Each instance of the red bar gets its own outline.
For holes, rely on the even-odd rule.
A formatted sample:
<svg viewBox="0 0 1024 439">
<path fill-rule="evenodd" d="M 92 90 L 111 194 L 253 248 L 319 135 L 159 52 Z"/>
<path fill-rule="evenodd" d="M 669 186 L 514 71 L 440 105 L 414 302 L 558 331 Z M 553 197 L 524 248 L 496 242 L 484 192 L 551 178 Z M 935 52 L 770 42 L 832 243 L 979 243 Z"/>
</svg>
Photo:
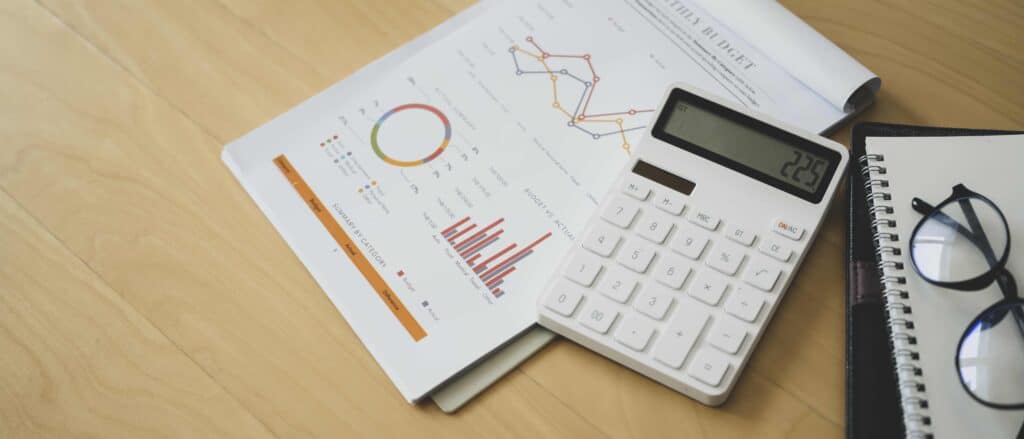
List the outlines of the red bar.
<svg viewBox="0 0 1024 439">
<path fill-rule="evenodd" d="M 500 288 L 496 288 L 492 290 L 492 295 L 493 295 L 497 296 L 501 291 L 501 289 Z"/>
<path fill-rule="evenodd" d="M 467 216 L 453 225 L 447 228 L 441 232 L 442 235 L 446 234 L 464 223 L 470 219 L 471 218 Z"/>
<path fill-rule="evenodd" d="M 491 279 L 487 284 L 488 289 L 493 286 L 493 285 L 512 272 L 516 270 L 516 266 L 512 266 L 505 271 Z"/>
<path fill-rule="evenodd" d="M 467 260 L 465 261 L 469 264 L 472 265 L 474 261 L 480 257 L 482 255 L 478 253 L 478 254 Z"/>
<path fill-rule="evenodd" d="M 465 229 L 457 233 L 448 239 L 449 243 L 452 243 L 457 239 L 464 234 L 468 232 L 476 227 L 476 224 L 472 224 Z"/>
<path fill-rule="evenodd" d="M 507 258 L 502 262 L 497 264 L 491 269 L 479 276 L 481 277 L 485 277 L 492 272 L 499 268 L 505 263 L 512 260 L 533 248 L 541 242 L 550 237 L 552 233 L 548 232 L 540 238 L 536 240 L 532 243 L 518 252 Z"/>
<path fill-rule="evenodd" d="M 500 230 L 493 235 L 472 246 L 461 253 L 463 256 L 471 254 L 490 243 L 496 240 L 503 232 L 503 230 Z"/>
<path fill-rule="evenodd" d="M 464 240 L 458 244 L 454 245 L 457 250 L 461 246 L 477 238 L 488 231 L 490 229 L 504 221 L 505 219 L 501 218 L 482 229 Z"/>
<path fill-rule="evenodd" d="M 502 250 L 496 254 L 490 257 L 479 265 L 479 267 L 484 267 L 490 262 L 497 258 L 516 247 L 518 245 L 514 243 Z"/>
</svg>

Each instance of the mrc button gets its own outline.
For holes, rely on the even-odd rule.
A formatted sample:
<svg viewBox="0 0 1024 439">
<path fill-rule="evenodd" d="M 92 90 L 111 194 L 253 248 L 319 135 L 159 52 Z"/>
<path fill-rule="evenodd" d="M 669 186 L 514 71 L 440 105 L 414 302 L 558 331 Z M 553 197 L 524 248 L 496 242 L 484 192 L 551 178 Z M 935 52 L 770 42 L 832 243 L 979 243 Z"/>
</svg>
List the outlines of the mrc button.
<svg viewBox="0 0 1024 439">
<path fill-rule="evenodd" d="M 798 241 L 803 237 L 804 229 L 800 227 L 781 219 L 775 219 L 772 224 L 772 228 L 774 232 L 790 239 Z"/>
</svg>

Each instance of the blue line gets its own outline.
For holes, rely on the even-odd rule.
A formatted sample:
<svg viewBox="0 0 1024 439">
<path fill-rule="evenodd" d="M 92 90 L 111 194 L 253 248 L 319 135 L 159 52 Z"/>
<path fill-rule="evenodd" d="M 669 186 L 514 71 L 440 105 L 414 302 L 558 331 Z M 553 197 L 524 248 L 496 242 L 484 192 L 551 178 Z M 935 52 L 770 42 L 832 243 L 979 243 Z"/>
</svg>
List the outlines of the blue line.
<svg viewBox="0 0 1024 439">
<path fill-rule="evenodd" d="M 635 127 L 627 129 L 613 131 L 611 132 L 597 134 L 599 137 L 611 135 L 616 135 L 622 133 L 633 131 L 645 128 L 645 126 L 638 126 L 640 127 Z"/>
<path fill-rule="evenodd" d="M 586 85 L 585 85 L 579 101 L 573 114 L 573 121 L 575 126 L 575 124 L 576 118 L 579 116 L 579 112 L 587 93 L 587 90 L 591 87 Z"/>
<path fill-rule="evenodd" d="M 481 278 L 482 281 L 487 282 L 491 278 L 495 276 L 504 272 L 507 268 L 511 266 L 533 253 L 533 250 L 530 250 L 522 255 L 499 266 L 498 265 L 496 269 L 492 269 L 492 272 L 485 278 Z"/>
<path fill-rule="evenodd" d="M 488 236 L 486 233 L 482 235 L 477 237 L 470 241 L 453 248 L 458 252 L 462 252 L 461 251 L 478 242 L 482 239 L 486 239 Z"/>
</svg>

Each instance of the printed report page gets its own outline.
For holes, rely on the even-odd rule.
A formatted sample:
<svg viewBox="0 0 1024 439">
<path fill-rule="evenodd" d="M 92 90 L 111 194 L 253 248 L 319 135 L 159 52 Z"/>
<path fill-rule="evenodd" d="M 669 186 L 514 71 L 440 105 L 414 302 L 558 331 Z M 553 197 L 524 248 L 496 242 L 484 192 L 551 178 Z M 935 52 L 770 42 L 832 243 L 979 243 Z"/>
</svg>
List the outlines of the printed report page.
<svg viewBox="0 0 1024 439">
<path fill-rule="evenodd" d="M 729 32 L 728 28 L 693 6 L 677 0 L 495 2 L 477 17 L 378 77 L 353 98 L 351 92 L 341 99 L 329 89 L 226 147 L 225 160 L 408 400 L 419 398 L 536 322 L 536 296 L 636 146 L 668 84 L 682 81 L 816 132 L 833 123 L 843 114 Z"/>
</svg>

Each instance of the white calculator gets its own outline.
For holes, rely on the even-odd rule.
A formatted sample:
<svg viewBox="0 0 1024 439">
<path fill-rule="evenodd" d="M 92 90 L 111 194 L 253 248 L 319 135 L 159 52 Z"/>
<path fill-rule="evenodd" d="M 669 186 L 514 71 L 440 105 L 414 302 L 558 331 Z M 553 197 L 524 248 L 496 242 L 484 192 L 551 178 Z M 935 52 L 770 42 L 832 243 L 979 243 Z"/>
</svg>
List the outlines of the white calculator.
<svg viewBox="0 0 1024 439">
<path fill-rule="evenodd" d="M 630 164 L 625 168 L 539 298 L 539 324 L 705 404 L 715 406 L 725 402 L 814 239 L 846 168 L 849 154 L 843 145 L 679 84 L 668 90 L 655 123 L 647 130 Z"/>
</svg>

